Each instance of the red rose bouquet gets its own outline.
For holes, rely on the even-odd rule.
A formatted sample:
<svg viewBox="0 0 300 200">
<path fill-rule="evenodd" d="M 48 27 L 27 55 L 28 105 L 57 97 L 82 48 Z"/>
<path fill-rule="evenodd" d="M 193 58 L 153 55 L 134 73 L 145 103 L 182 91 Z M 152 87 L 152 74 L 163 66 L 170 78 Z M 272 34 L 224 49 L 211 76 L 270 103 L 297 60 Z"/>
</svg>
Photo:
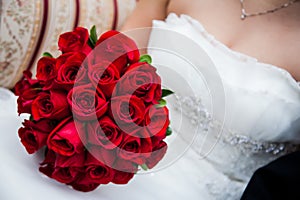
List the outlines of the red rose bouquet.
<svg viewBox="0 0 300 200">
<path fill-rule="evenodd" d="M 161 80 L 155 69 L 151 64 L 151 57 L 147 55 L 141 56 L 135 42 L 123 34 L 116 31 L 108 31 L 97 38 L 95 27 L 91 29 L 90 33 L 84 28 L 77 27 L 74 31 L 65 33 L 59 37 L 58 46 L 62 53 L 59 57 L 53 58 L 50 53 L 44 53 L 42 58 L 38 61 L 36 79 L 33 79 L 29 71 L 24 72 L 24 78 L 15 85 L 15 93 L 18 97 L 18 113 L 30 113 L 30 119 L 24 121 L 18 132 L 21 142 L 28 153 L 32 154 L 39 150 L 45 152 L 45 157 L 38 170 L 49 177 L 73 187 L 74 189 L 87 192 L 95 189 L 101 184 L 107 184 L 111 182 L 117 184 L 126 184 L 140 168 L 144 169 L 153 168 L 162 158 L 166 152 L 167 146 L 164 140 L 171 132 L 168 111 L 166 103 L 162 98 L 172 93 L 168 90 L 161 89 Z"/>
</svg>

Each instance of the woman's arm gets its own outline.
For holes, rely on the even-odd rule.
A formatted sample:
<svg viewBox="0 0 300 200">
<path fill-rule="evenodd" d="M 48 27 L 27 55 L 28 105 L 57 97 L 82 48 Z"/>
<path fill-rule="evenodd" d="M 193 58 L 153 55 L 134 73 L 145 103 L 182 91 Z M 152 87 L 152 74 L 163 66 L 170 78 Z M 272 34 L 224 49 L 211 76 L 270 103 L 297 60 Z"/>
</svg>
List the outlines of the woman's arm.
<svg viewBox="0 0 300 200">
<path fill-rule="evenodd" d="M 139 0 L 136 5 L 136 7 L 129 17 L 128 17 L 126 21 L 121 29 L 121 31 L 127 33 L 131 37 L 136 40 L 137 43 L 139 47 L 146 47 L 147 45 L 150 32 L 149 33 L 150 29 L 149 29 L 152 25 L 152 20 L 156 19 L 157 20 L 163 20 L 166 18 L 167 14 L 167 7 L 170 0 Z M 132 30 L 135 29 L 140 28 L 144 28 L 147 27 L 147 29 L 141 29 L 134 31 Z"/>
<path fill-rule="evenodd" d="M 139 0 L 136 5 L 136 7 L 124 24 L 121 30 L 124 31 L 131 29 L 145 27 L 151 27 L 152 25 L 152 20 L 156 19 L 158 20 L 162 20 L 166 18 L 167 7 L 168 3 L 171 0 Z"/>
</svg>

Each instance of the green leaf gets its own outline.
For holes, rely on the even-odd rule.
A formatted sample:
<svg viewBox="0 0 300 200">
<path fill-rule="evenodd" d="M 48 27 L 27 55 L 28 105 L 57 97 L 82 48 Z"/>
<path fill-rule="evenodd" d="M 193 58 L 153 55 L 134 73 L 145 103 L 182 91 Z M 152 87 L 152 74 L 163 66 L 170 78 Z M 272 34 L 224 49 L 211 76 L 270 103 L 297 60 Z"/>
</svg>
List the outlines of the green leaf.
<svg viewBox="0 0 300 200">
<path fill-rule="evenodd" d="M 168 127 L 166 132 L 166 136 L 170 136 L 172 134 L 172 130 L 171 127 Z"/>
<path fill-rule="evenodd" d="M 174 92 L 168 89 L 162 89 L 162 98 L 168 96 L 172 94 L 174 94 Z"/>
<path fill-rule="evenodd" d="M 94 48 L 95 46 L 96 45 L 92 42 L 90 38 L 89 37 L 88 44 L 91 48 Z"/>
<path fill-rule="evenodd" d="M 145 164 L 140 165 L 143 170 L 146 171 L 149 169 L 148 166 L 144 163 Z"/>
<path fill-rule="evenodd" d="M 90 30 L 90 35 L 88 43 L 90 47 L 91 46 L 93 48 L 95 47 L 98 37 L 97 38 L 96 26 L 94 25 Z"/>
<path fill-rule="evenodd" d="M 166 106 L 167 104 L 166 100 L 162 99 L 161 99 L 157 102 L 159 103 L 155 105 L 156 107 L 157 108 L 161 108 Z"/>
<path fill-rule="evenodd" d="M 139 60 L 141 62 L 148 62 L 146 63 L 150 64 L 152 63 L 152 59 L 150 55 L 146 54 L 144 55 L 142 55 Z"/>
<path fill-rule="evenodd" d="M 97 36 L 96 27 L 95 25 L 91 28 L 90 33 L 90 37 L 92 40 L 92 41 L 96 43 L 98 38 Z"/>
<path fill-rule="evenodd" d="M 31 114 L 29 118 L 30 121 L 34 121 L 33 116 Z"/>
<path fill-rule="evenodd" d="M 48 57 L 53 58 L 53 57 L 49 52 L 45 52 L 41 55 L 44 57 Z"/>
</svg>

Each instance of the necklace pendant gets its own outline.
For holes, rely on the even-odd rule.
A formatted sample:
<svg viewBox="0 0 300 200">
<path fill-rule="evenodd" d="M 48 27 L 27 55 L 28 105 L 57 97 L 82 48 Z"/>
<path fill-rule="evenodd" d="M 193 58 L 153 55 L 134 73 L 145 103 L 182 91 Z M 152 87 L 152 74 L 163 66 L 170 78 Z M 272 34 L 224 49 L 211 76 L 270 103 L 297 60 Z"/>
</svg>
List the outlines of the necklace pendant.
<svg viewBox="0 0 300 200">
<path fill-rule="evenodd" d="M 242 13 L 240 17 L 241 19 L 242 20 L 246 19 L 247 16 L 243 13 Z"/>
</svg>

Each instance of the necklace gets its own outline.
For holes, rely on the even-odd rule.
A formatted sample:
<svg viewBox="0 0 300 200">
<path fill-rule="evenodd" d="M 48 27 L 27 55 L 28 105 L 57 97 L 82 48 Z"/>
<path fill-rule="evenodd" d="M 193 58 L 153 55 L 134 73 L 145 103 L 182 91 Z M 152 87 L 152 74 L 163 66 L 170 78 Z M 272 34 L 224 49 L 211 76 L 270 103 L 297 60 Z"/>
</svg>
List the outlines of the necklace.
<svg viewBox="0 0 300 200">
<path fill-rule="evenodd" d="M 286 3 L 273 9 L 268 10 L 260 12 L 254 13 L 247 13 L 244 6 L 244 0 L 240 0 L 241 6 L 241 17 L 239 17 L 243 20 L 247 18 L 247 17 L 251 17 L 255 16 L 264 15 L 266 14 L 275 12 L 281 9 L 286 8 L 295 3 L 296 2 L 300 1 L 298 0 L 290 0 Z"/>
</svg>

